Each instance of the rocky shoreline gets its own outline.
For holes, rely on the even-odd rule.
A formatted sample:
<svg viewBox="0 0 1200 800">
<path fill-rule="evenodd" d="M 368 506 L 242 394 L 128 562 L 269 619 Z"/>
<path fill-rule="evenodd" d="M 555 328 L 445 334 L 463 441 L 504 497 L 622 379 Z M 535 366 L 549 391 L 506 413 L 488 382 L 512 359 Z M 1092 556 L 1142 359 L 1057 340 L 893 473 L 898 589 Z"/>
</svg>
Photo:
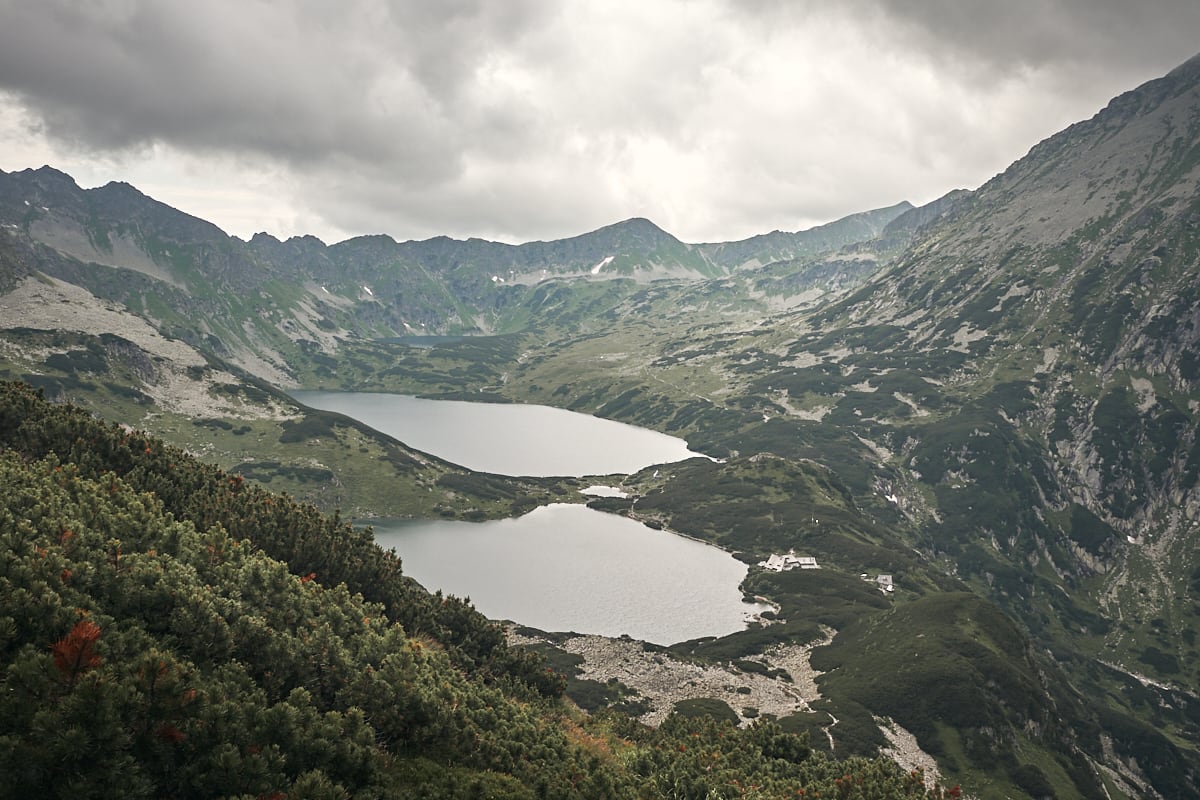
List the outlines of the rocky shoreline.
<svg viewBox="0 0 1200 800">
<path fill-rule="evenodd" d="M 614 679 L 637 692 L 637 698 L 649 708 L 637 719 L 651 727 L 661 724 L 680 701 L 708 698 L 724 701 L 737 715 L 742 728 L 767 715 L 778 718 L 811 710 L 811 704 L 822 697 L 815 679 L 822 673 L 811 666 L 811 650 L 831 643 L 837 631 L 826 628 L 822 639 L 803 644 L 783 645 L 743 660 L 758 662 L 770 673 L 781 669 L 790 679 L 743 670 L 732 664 L 705 664 L 676 658 L 640 641 L 624 638 L 615 639 L 594 635 L 534 635 L 529 629 L 510 627 L 507 632 L 510 646 L 547 644 L 582 658 L 578 678 L 605 683 Z M 880 752 L 906 770 L 922 770 L 929 787 L 941 778 L 935 758 L 922 750 L 914 735 L 889 718 L 876 717 L 875 722 L 889 743 Z"/>
<path fill-rule="evenodd" d="M 820 673 L 811 667 L 809 656 L 813 648 L 830 643 L 835 632 L 827 631 L 825 640 L 799 645 L 785 645 L 746 660 L 761 663 L 769 671 L 782 669 L 792 680 L 742 670 L 732 665 L 706 664 L 678 659 L 666 653 L 647 648 L 643 642 L 629 639 L 614 639 L 592 635 L 573 636 L 564 641 L 522 634 L 510 629 L 509 642 L 514 645 L 548 644 L 583 658 L 579 678 L 605 683 L 613 679 L 638 692 L 638 696 L 650 709 L 638 718 L 645 724 L 656 726 L 665 720 L 678 702 L 691 699 L 710 698 L 723 701 L 733 709 L 743 727 L 762 715 L 781 717 L 809 710 L 810 704 L 820 698 L 815 679 Z"/>
</svg>

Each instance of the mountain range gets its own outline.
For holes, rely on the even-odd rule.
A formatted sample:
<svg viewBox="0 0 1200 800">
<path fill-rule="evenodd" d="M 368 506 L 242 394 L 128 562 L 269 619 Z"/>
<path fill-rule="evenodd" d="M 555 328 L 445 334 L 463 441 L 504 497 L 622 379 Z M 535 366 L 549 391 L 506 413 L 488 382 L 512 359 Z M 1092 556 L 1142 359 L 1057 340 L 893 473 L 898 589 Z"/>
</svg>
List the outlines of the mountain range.
<svg viewBox="0 0 1200 800">
<path fill-rule="evenodd" d="M 770 233 L 730 243 L 685 244 L 645 219 L 632 219 L 571 239 L 515 245 L 443 237 L 412 243 L 375 235 L 327 245 L 312 237 L 238 239 L 119 183 L 85 190 L 51 167 L 0 175 L 0 372 L 138 427 L 323 506 L 389 515 L 514 513 L 565 487 L 472 475 L 338 419 L 295 406 L 279 389 L 297 386 L 377 390 L 557 405 L 670 432 L 719 461 L 686 461 L 665 484 L 650 471 L 625 479 L 631 498 L 596 501 L 598 506 L 720 544 L 750 563 L 791 548 L 821 558 L 823 575 L 751 573 L 747 588 L 779 603 L 785 623 L 678 649 L 681 658 L 745 660 L 780 642 L 836 637 L 813 653 L 826 706 L 787 723 L 844 753 L 877 752 L 881 717 L 905 726 L 946 774 L 980 797 L 1194 797 L 1200 777 L 1200 557 L 1200 61 L 1197 57 L 1045 141 L 979 189 L 957 191 L 919 209 L 903 202 L 804 231 Z M 893 601 L 862 592 L 860 573 L 887 571 L 901 587 Z M 404 490 L 383 490 L 366 475 L 366 459 L 389 459 Z M 418 498 L 433 484 L 460 490 L 436 510 Z M 434 334 L 451 338 L 418 348 L 408 336 Z M 347 445 L 312 454 L 318 436 Z"/>
</svg>

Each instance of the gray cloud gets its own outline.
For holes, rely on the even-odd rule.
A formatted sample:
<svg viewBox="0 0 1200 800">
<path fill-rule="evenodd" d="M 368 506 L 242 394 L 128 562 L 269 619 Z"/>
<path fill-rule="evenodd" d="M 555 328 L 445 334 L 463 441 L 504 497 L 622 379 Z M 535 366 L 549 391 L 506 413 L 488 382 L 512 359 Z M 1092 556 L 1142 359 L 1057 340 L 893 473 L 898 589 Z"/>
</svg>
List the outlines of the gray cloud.
<svg viewBox="0 0 1200 800">
<path fill-rule="evenodd" d="M 1200 29 L 1200 4 L 1187 0 L 1009 0 L 999 3 L 982 0 L 876 0 L 878 8 L 892 21 L 903 24 L 924 43 L 963 60 L 1002 68 L 1027 67 L 1040 68 L 1067 65 L 1122 71 L 1131 68 L 1162 68 L 1164 55 L 1180 62 L 1195 53 Z"/>
<path fill-rule="evenodd" d="M 852 17 L 888 48 L 912 46 L 947 68 L 956 66 L 983 80 L 1019 70 L 1051 68 L 1090 68 L 1110 72 L 1125 72 L 1131 69 L 1161 70 L 1167 64 L 1180 62 L 1195 54 L 1200 30 L 1200 4 L 1187 0 L 1009 0 L 852 0 L 834 5 L 816 0 L 726 0 L 731 8 L 748 13 L 764 26 L 797 25 L 826 14 Z"/>
<path fill-rule="evenodd" d="M 36 4 L 8 3 L 0 33 L 0 81 L 41 112 L 51 134 L 110 150 L 162 139 L 186 147 L 243 150 L 303 161 L 342 155 L 397 164 L 408 162 L 419 173 L 454 153 L 466 109 L 461 96 L 463 83 L 493 51 L 488 42 L 506 39 L 523 19 L 520 3 L 505 3 L 503 16 L 488 2 L 382 4 L 363 1 L 333 5 L 248 2 L 185 4 L 154 2 L 77 3 L 70 0 L 49 0 Z"/>
<path fill-rule="evenodd" d="M 851 3 L 697 0 L 652 3 L 588 0 L 562 4 L 548 0 L 396 0 L 218 0 L 189 4 L 144 0 L 0 0 L 0 87 L 28 137 L 52 158 L 131 169 L 167 191 L 183 173 L 210 170 L 212 206 L 185 208 L 223 224 L 218 180 L 243 186 L 238 208 L 247 209 L 245 185 L 277 185 L 263 227 L 288 219 L 323 222 L 325 236 L 384 231 L 403 238 L 445 233 L 522 240 L 570 235 L 633 215 L 648 216 L 687 240 L 732 238 L 778 227 L 793 229 L 902 199 L 925 201 L 953 187 L 977 185 L 1054 130 L 1096 110 L 1108 98 L 1189 58 L 1200 28 L 1200 7 L 1193 2 L 880 0 Z"/>
</svg>

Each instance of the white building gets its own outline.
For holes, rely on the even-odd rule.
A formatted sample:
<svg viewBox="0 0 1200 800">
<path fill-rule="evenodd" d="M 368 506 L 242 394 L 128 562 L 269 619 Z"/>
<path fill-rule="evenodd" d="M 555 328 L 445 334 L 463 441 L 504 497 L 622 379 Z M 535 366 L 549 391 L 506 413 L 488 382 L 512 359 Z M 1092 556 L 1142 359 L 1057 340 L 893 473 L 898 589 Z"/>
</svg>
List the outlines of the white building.
<svg viewBox="0 0 1200 800">
<path fill-rule="evenodd" d="M 765 561 L 759 562 L 759 566 L 770 571 L 781 572 L 797 568 L 806 569 L 818 569 L 819 565 L 814 557 L 806 556 L 797 556 L 792 550 L 785 554 L 773 554 Z"/>
</svg>

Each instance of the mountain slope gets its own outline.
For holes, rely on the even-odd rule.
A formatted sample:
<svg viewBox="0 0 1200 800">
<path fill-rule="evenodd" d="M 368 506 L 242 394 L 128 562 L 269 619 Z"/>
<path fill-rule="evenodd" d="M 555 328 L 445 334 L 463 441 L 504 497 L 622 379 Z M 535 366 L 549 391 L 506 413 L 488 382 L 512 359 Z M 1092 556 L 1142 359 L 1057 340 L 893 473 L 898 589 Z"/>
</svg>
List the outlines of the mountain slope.
<svg viewBox="0 0 1200 800">
<path fill-rule="evenodd" d="M 1200 59 L 1193 59 L 1166 76 L 1121 96 L 1093 118 L 1052 137 L 919 232 L 909 251 L 852 295 L 806 318 L 797 315 L 758 338 L 805 366 L 755 371 L 750 397 L 781 387 L 809 407 L 827 407 L 823 421 L 871 444 L 878 491 L 897 498 L 919 545 L 1010 612 L 1105 702 L 1143 714 L 1154 704 L 1159 723 L 1186 745 L 1186 762 L 1139 759 L 1150 783 L 1172 797 L 1176 771 L 1196 773 L 1198 724 L 1190 710 L 1200 681 L 1199 610 L 1192 601 L 1200 566 L 1195 543 L 1200 539 L 1200 371 L 1196 370 L 1200 313 Z M 1137 683 L 1157 699 L 1127 699 Z"/>
<path fill-rule="evenodd" d="M 1119 98 L 1093 118 L 1048 139 L 982 188 L 950 197 L 924 219 L 909 219 L 902 253 L 853 292 L 815 309 L 787 310 L 764 319 L 699 317 L 639 333 L 640 363 L 628 357 L 634 336 L 624 329 L 555 343 L 561 352 L 537 351 L 509 376 L 507 395 L 554 398 L 559 403 L 681 433 L 714 455 L 773 454 L 788 460 L 812 459 L 828 467 L 850 489 L 860 510 L 894 527 L 920 553 L 1002 608 L 1050 659 L 1038 669 L 1063 672 L 1076 691 L 1060 696 L 1060 707 L 1083 707 L 1065 735 L 1103 766 L 1100 772 L 1134 796 L 1193 796 L 1200 765 L 1196 686 L 1200 686 L 1197 493 L 1200 480 L 1200 372 L 1196 371 L 1200 316 L 1200 58 Z M 745 513 L 728 525 L 756 527 L 759 547 L 812 546 L 804 531 Z M 765 487 L 734 483 L 702 501 L 720 507 L 741 496 L 779 497 Z M 981 730 L 958 730 L 959 742 L 974 741 L 978 757 Z M 1104 756 L 1110 745 L 1123 754 L 1124 768 Z M 941 735 L 925 731 L 931 749 Z"/>
<path fill-rule="evenodd" d="M 1092 556 L 1128 550 L 1126 536 L 1140 547 L 1176 540 L 1200 509 L 1200 450 L 1196 450 L 1197 345 L 1200 341 L 1200 246 L 1195 231 L 1200 214 L 1200 59 L 1194 59 L 1163 78 L 1118 98 L 1094 118 L 1047 140 L 956 208 L 951 219 L 934 227 L 887 275 L 820 317 L 862 335 L 894 337 L 884 353 L 939 354 L 960 364 L 951 384 L 933 391 L 963 409 L 971 401 L 1007 414 L 1018 435 L 1043 451 L 1048 472 L 1041 489 L 1059 506 L 1080 505 L 1112 529 L 1106 538 L 1085 543 Z"/>
<path fill-rule="evenodd" d="M 910 203 L 904 201 L 892 206 L 854 214 L 827 224 L 797 232 L 775 231 L 735 242 L 701 245 L 704 253 L 715 263 L 730 271 L 754 267 L 781 261 L 796 261 L 828 253 L 875 238 L 881 234 L 891 222 L 914 208 Z"/>
<path fill-rule="evenodd" d="M 330 354 L 347 337 L 460 331 L 477 332 L 510 327 L 507 310 L 524 302 L 531 286 L 549 279 L 591 281 L 631 278 L 640 283 L 666 279 L 694 282 L 723 275 L 738 265 L 817 255 L 874 236 L 908 204 L 861 214 L 806 232 L 770 235 L 728 245 L 686 245 L 645 219 L 631 219 L 570 239 L 512 245 L 475 239 L 460 241 L 445 237 L 399 243 L 386 236 L 365 236 L 328 246 L 313 237 L 295 237 L 283 243 L 263 233 L 246 242 L 227 236 L 213 225 L 172 209 L 121 183 L 83 190 L 66 174 L 47 168 L 0 174 L 0 224 L 21 248 L 44 257 L 50 274 L 77 282 L 99 296 L 123 303 L 177 329 L 182 337 L 209 344 L 217 353 L 261 374 L 272 367 L 284 370 L 312 347 Z M 80 267 L 88 263 L 138 273 L 130 280 Z"/>
<path fill-rule="evenodd" d="M 6 176 L 0 280 L 26 286 L 40 272 L 69 280 L 218 359 L 268 364 L 287 379 L 552 403 L 685 435 L 694 448 L 728 459 L 630 478 L 631 498 L 605 506 L 735 548 L 751 564 L 771 553 L 810 548 L 822 558 L 822 570 L 753 574 L 746 586 L 776 599 L 785 621 L 721 641 L 694 643 L 692 656 L 747 658 L 773 642 L 831 627 L 838 633 L 815 657 L 831 671 L 820 680 L 829 705 L 787 721 L 846 753 L 882 744 L 876 717 L 889 716 L 912 731 L 948 774 L 967 776 L 983 796 L 1192 797 L 1200 775 L 1200 647 L 1200 550 L 1200 74 L 1198 58 L 1044 142 L 980 189 L 948 196 L 923 209 L 894 208 L 847 237 L 841 250 L 792 258 L 800 235 L 778 234 L 728 246 L 719 262 L 711 245 L 683 245 L 645 220 L 631 220 L 575 239 L 517 246 L 443 239 L 399 244 L 386 237 L 364 237 L 329 247 L 312 238 L 238 243 L 192 223 L 150 231 L 157 208 L 145 204 L 110 219 L 75 194 L 63 176 L 42 170 Z M 520 331 L 422 351 L 369 340 L 415 330 Z M 163 273 L 87 264 L 129 242 Z M 886 597 L 860 575 L 887 569 L 900 589 Z M 119 186 L 104 206 L 143 202 Z M 848 286 L 829 300 L 805 287 Z"/>
<path fill-rule="evenodd" d="M 284 497 L 254 488 L 150 437 L 97 422 L 81 409 L 48 403 L 25 386 L 4 382 L 0 387 L 0 542 L 0 767 L 6 777 L 1 796 L 205 797 L 224 796 L 354 798 L 640 798 L 731 795 L 753 780 L 760 798 L 782 798 L 810 792 L 849 797 L 933 798 L 920 779 L 881 759 L 832 761 L 769 721 L 746 730 L 675 717 L 655 732 L 628 720 L 588 720 L 561 703 L 562 680 L 533 656 L 506 648 L 501 631 L 461 601 L 427 593 L 401 573 L 399 559 L 375 546 L 370 536 Z"/>
</svg>

